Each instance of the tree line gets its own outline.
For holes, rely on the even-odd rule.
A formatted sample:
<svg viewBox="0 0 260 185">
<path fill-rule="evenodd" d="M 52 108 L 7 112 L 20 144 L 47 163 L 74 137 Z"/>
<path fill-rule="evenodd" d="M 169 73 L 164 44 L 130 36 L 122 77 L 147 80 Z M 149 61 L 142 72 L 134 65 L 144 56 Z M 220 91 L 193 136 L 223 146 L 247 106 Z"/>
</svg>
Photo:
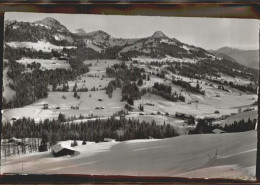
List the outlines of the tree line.
<svg viewBox="0 0 260 185">
<path fill-rule="evenodd" d="M 186 89 L 187 92 L 197 93 L 200 94 L 205 95 L 205 91 L 203 90 L 202 89 L 199 85 L 198 82 L 195 87 L 191 86 L 192 85 L 188 82 L 178 79 L 177 80 L 174 76 L 172 79 L 172 83 L 176 85 L 180 86 Z"/>
<path fill-rule="evenodd" d="M 41 98 L 46 98 L 48 95 L 48 85 L 53 85 L 52 91 L 58 90 L 56 86 L 63 84 L 62 92 L 68 90 L 66 83 L 70 80 L 75 80 L 78 75 L 89 72 L 89 69 L 87 65 L 83 64 L 83 61 L 79 58 L 70 58 L 69 61 L 71 68 L 67 69 L 58 69 L 42 70 L 37 67 L 33 69 L 31 73 L 26 73 L 25 70 L 26 69 L 24 65 L 18 63 L 14 60 L 9 59 L 9 61 L 5 64 L 8 68 L 7 75 L 14 82 L 9 84 L 10 88 L 14 90 L 16 94 L 11 101 L 7 102 L 4 98 L 2 108 L 12 108 L 21 107 L 32 103 Z"/>
<path fill-rule="evenodd" d="M 162 96 L 164 98 L 171 101 L 176 102 L 179 100 L 185 102 L 185 98 L 181 93 L 177 94 L 177 92 L 172 92 L 172 90 L 171 86 L 166 85 L 161 83 L 156 82 L 156 84 L 155 82 L 151 93 Z"/>
<path fill-rule="evenodd" d="M 155 121 L 150 122 L 142 121 L 131 119 L 121 119 L 119 120 L 112 117 L 105 120 L 96 119 L 78 123 L 69 123 L 63 114 L 60 114 L 57 120 L 52 120 L 46 119 L 37 123 L 35 123 L 34 119 L 28 118 L 24 118 L 16 120 L 12 124 L 8 122 L 2 124 L 2 139 L 9 139 L 13 137 L 20 138 L 24 141 L 26 137 L 35 141 L 31 141 L 37 144 L 32 146 L 35 149 L 44 146 L 47 148 L 47 143 L 50 147 L 55 144 L 59 141 L 72 140 L 80 140 L 89 141 L 100 142 L 104 141 L 104 138 L 112 138 L 118 141 L 122 141 L 134 139 L 147 139 L 151 137 L 154 138 L 164 138 L 173 137 L 178 135 L 173 125 L 167 124 L 161 125 L 157 125 Z M 118 134 L 119 129 L 123 131 L 123 134 Z M 38 143 L 36 138 L 40 138 Z"/>
<path fill-rule="evenodd" d="M 189 134 L 198 134 L 213 133 L 211 132 L 215 129 L 219 129 L 229 133 L 238 132 L 243 132 L 247 131 L 254 130 L 256 125 L 257 119 L 250 120 L 252 119 L 248 118 L 248 119 L 246 122 L 243 118 L 239 121 L 234 121 L 233 123 L 229 124 L 224 124 L 223 126 L 218 124 L 212 124 L 210 120 L 204 119 L 199 119 L 195 129 L 189 131 Z"/>
</svg>

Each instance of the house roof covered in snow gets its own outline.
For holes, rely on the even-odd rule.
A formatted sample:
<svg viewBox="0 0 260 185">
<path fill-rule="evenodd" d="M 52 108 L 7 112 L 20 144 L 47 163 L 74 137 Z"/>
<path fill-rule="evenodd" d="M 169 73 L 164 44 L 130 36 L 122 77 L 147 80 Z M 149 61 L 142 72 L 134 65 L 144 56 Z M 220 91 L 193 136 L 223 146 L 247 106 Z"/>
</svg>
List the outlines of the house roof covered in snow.
<svg viewBox="0 0 260 185">
<path fill-rule="evenodd" d="M 56 153 L 62 150 L 62 149 L 66 149 L 75 151 L 75 149 L 70 146 L 60 143 L 58 144 L 57 144 L 51 147 L 52 150 Z"/>
<path fill-rule="evenodd" d="M 22 142 L 22 140 L 20 139 L 18 139 L 14 137 L 13 137 L 9 139 L 9 142 Z"/>
<path fill-rule="evenodd" d="M 213 133 L 218 134 L 223 133 L 227 133 L 224 131 L 219 129 L 216 129 L 212 130 Z"/>
<path fill-rule="evenodd" d="M 107 142 L 115 142 L 116 140 L 117 139 L 108 138 L 104 138 L 104 141 Z"/>
</svg>

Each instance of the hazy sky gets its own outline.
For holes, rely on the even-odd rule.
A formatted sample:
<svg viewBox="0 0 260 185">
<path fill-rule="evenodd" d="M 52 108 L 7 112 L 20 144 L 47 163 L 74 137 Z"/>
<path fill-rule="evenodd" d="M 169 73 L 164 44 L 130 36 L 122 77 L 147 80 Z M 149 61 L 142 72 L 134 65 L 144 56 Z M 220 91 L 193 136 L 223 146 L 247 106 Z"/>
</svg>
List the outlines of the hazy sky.
<svg viewBox="0 0 260 185">
<path fill-rule="evenodd" d="M 215 18 L 195 18 L 173 17 L 145 16 L 125 16 L 109 15 L 63 14 L 32 13 L 14 13 L 5 13 L 5 19 L 9 19 L 30 22 L 42 19 L 49 16 L 56 19 L 71 31 L 79 28 L 83 28 L 87 32 L 99 30 L 103 30 L 114 37 L 121 38 L 140 38 L 150 36 L 156 31 L 163 31 L 168 37 L 175 38 L 184 43 L 201 47 L 205 49 L 217 49 L 221 47 L 228 46 L 241 49 L 259 49 L 259 21 L 250 19 L 237 19 Z"/>
</svg>

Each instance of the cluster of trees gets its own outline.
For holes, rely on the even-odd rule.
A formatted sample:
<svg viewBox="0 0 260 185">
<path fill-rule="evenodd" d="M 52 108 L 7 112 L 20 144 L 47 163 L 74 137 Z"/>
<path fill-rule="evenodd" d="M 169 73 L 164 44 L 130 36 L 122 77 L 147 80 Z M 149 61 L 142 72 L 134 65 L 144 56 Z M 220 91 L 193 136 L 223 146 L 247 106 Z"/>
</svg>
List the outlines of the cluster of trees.
<svg viewBox="0 0 260 185">
<path fill-rule="evenodd" d="M 7 45 L 5 45 L 5 49 L 4 56 L 5 59 L 15 60 L 19 60 L 24 57 L 28 58 L 32 58 L 51 59 L 53 56 L 51 52 L 44 52 L 41 50 L 37 51 L 32 48 L 18 48 L 20 47 L 14 48 Z"/>
<path fill-rule="evenodd" d="M 10 60 L 8 64 L 8 69 L 7 76 L 13 80 L 13 83 L 9 85 L 11 89 L 13 89 L 16 93 L 12 100 L 8 102 L 4 101 L 2 107 L 5 108 L 12 108 L 19 107 L 30 104 L 31 103 L 40 98 L 44 98 L 47 97 L 48 93 L 48 78 L 44 75 L 42 71 L 37 69 L 33 70 L 32 73 L 24 73 L 25 67 L 22 65 L 14 61 Z"/>
<path fill-rule="evenodd" d="M 157 125 L 155 121 L 149 122 L 142 121 L 130 119 L 124 119 L 118 120 L 113 118 L 113 117 L 106 120 L 102 120 L 98 119 L 74 124 L 75 123 L 68 123 L 64 115 L 60 114 L 57 120 L 52 120 L 46 119 L 37 123 L 32 119 L 28 118 L 19 119 L 10 124 L 9 122 L 3 123 L 2 128 L 2 137 L 5 139 L 9 139 L 13 137 L 24 139 L 27 138 L 41 138 L 41 142 L 37 146 L 49 144 L 51 146 L 55 144 L 59 141 L 66 140 L 83 140 L 99 142 L 104 141 L 104 138 L 113 138 L 119 141 L 129 140 L 134 139 L 145 139 L 150 137 L 157 138 L 164 138 L 177 136 L 175 128 L 169 124 Z M 117 132 L 119 130 L 124 130 L 124 135 L 118 135 Z"/>
<path fill-rule="evenodd" d="M 144 111 L 144 107 L 141 103 L 138 107 L 140 111 Z"/>
<path fill-rule="evenodd" d="M 77 88 L 77 91 L 80 92 L 88 92 L 89 91 L 87 87 L 80 87 L 82 88 Z"/>
<path fill-rule="evenodd" d="M 75 80 L 78 75 L 89 72 L 89 66 L 83 63 L 83 59 L 79 56 L 75 56 L 69 59 L 68 61 L 72 67 L 69 69 L 59 69 L 41 70 L 37 64 L 31 64 L 31 68 L 33 69 L 31 73 L 25 73 L 25 66 L 16 62 L 16 61 L 11 58 L 18 58 L 16 57 L 12 57 L 9 52 L 14 50 L 12 48 L 4 53 L 9 53 L 5 56 L 9 61 L 4 64 L 8 66 L 7 76 L 14 81 L 10 86 L 16 93 L 12 100 L 8 102 L 4 99 L 3 104 L 3 108 L 12 108 L 24 106 L 32 103 L 37 100 L 41 98 L 46 98 L 48 95 L 48 85 L 52 85 L 52 90 L 54 91 L 58 90 L 59 91 L 68 91 L 68 85 L 65 84 L 70 80 Z M 63 84 L 63 87 L 60 89 L 57 88 L 57 86 Z"/>
<path fill-rule="evenodd" d="M 141 93 L 138 87 L 135 82 L 127 82 L 129 83 L 125 83 L 122 87 L 122 101 L 128 100 L 127 101 L 130 105 L 134 105 L 134 100 L 140 99 L 141 97 Z"/>
<path fill-rule="evenodd" d="M 106 94 L 108 94 L 109 98 L 112 98 L 113 89 L 114 90 L 117 88 L 121 88 L 121 79 L 120 81 L 117 77 L 115 80 L 111 80 L 108 84 L 108 86 L 106 88 Z"/>
<path fill-rule="evenodd" d="M 197 85 L 195 87 L 191 86 L 191 84 L 190 83 L 179 79 L 175 79 L 175 77 L 172 78 L 172 83 L 176 85 L 180 86 L 186 89 L 187 92 L 197 93 L 200 94 L 205 95 L 205 91 L 203 90 L 202 89 L 197 82 Z"/>
<path fill-rule="evenodd" d="M 171 86 L 166 85 L 161 83 L 155 82 L 152 91 L 153 94 L 159 95 L 163 97 L 168 100 L 175 102 L 177 102 L 179 100 L 185 102 L 185 98 L 181 93 L 177 94 L 177 92 L 173 92 L 172 94 L 172 90 Z"/>
<path fill-rule="evenodd" d="M 52 87 L 52 91 L 68 92 L 69 90 L 69 86 L 67 82 L 67 85 L 64 81 L 61 88 L 57 88 L 57 84 L 55 82 Z"/>
<path fill-rule="evenodd" d="M 223 128 L 224 131 L 229 132 L 242 132 L 252 130 L 254 130 L 256 126 L 257 119 L 255 119 L 251 120 L 249 117 L 247 121 L 246 121 L 243 119 L 239 121 L 235 121 L 231 124 L 225 124 L 225 126 Z"/>
<path fill-rule="evenodd" d="M 216 124 L 212 124 L 211 121 L 209 123 L 207 120 L 203 119 L 199 119 L 195 128 L 196 129 L 190 130 L 189 129 L 189 134 L 199 134 L 212 133 L 212 129 L 213 130 L 220 127 L 220 126 Z"/>
<path fill-rule="evenodd" d="M 213 77 L 220 77 L 220 73 L 222 73 L 230 76 L 236 78 L 234 77 L 239 77 L 243 78 L 248 79 L 254 82 L 255 85 L 246 85 L 248 86 L 239 85 L 228 82 L 225 83 L 231 87 L 236 88 L 242 91 L 248 91 L 254 93 L 256 92 L 256 88 L 258 83 L 258 71 L 253 69 L 248 68 L 237 63 L 225 59 L 219 60 L 220 59 L 210 60 L 206 59 L 202 59 L 195 63 L 184 63 L 172 62 L 167 68 L 167 69 L 175 74 L 179 74 L 190 78 L 201 79 L 209 79 L 208 76 Z M 224 85 L 225 82 L 216 81 L 216 83 L 221 83 Z M 154 65 L 158 65 L 160 64 L 156 64 Z"/>
<path fill-rule="evenodd" d="M 113 77 L 116 79 L 111 81 L 110 81 L 106 89 L 106 93 L 111 97 L 112 97 L 112 93 L 114 89 L 118 87 L 122 89 L 122 94 L 121 92 L 122 97 L 122 101 L 127 101 L 130 105 L 134 105 L 134 100 L 139 99 L 140 99 L 142 94 L 141 93 L 138 87 L 137 84 L 138 84 L 139 86 L 143 84 L 143 78 L 146 78 L 146 75 L 144 75 L 145 70 L 142 68 L 140 69 L 136 67 L 127 68 L 127 67 L 123 61 L 121 64 L 116 64 L 111 67 L 106 68 L 106 73 L 108 77 Z M 138 82 L 137 83 L 136 85 L 136 80 Z"/>
<path fill-rule="evenodd" d="M 216 79 L 208 78 L 206 79 L 208 80 L 218 84 L 224 85 L 228 85 L 233 88 L 237 89 L 243 92 L 250 92 L 256 94 L 257 94 L 257 88 L 259 88 L 255 85 L 251 83 L 249 84 L 244 85 L 236 84 L 230 81 L 229 82 L 225 80 L 223 80 L 225 81 Z M 222 87 L 225 89 L 227 88 Z"/>
<path fill-rule="evenodd" d="M 70 69 L 66 70 L 67 69 L 61 69 L 41 70 L 36 68 L 30 73 L 24 73 L 25 69 L 23 65 L 16 62 L 10 59 L 8 65 L 8 69 L 7 76 L 13 80 L 13 84 L 10 84 L 10 88 L 14 90 L 16 94 L 13 99 L 9 102 L 3 102 L 3 108 L 12 108 L 24 106 L 32 103 L 37 100 L 41 98 L 46 98 L 48 95 L 48 84 L 53 86 L 52 90 L 54 91 L 58 90 L 63 91 L 68 91 L 67 81 L 75 79 L 80 72 L 75 70 Z M 63 84 L 62 89 L 57 89 L 57 85 Z M 79 70 L 82 72 L 85 70 Z"/>
<path fill-rule="evenodd" d="M 47 40 L 51 43 L 55 45 L 64 46 L 70 45 L 71 44 L 69 40 L 63 39 L 64 40 L 59 40 L 55 39 L 54 35 L 59 34 L 61 34 L 57 27 L 56 26 L 58 25 L 56 25 L 52 27 L 46 27 L 34 24 L 34 25 L 28 22 L 15 22 L 14 25 L 19 27 L 19 29 L 13 29 L 13 24 L 8 25 L 5 28 L 5 42 L 17 41 L 20 42 L 36 42 L 40 40 L 46 39 Z M 68 38 L 73 36 L 70 32 L 64 29 L 62 32 L 62 36 L 63 35 Z M 57 26 L 61 26 L 63 25 L 59 25 Z"/>
<path fill-rule="evenodd" d="M 71 69 L 78 75 L 76 76 L 89 72 L 89 65 L 85 65 L 83 62 L 85 61 L 79 56 L 74 57 L 70 58 L 69 58 L 68 62 L 69 62 Z"/>
<path fill-rule="evenodd" d="M 254 130 L 256 125 L 257 120 L 255 119 L 251 120 L 249 117 L 247 121 L 246 121 L 243 119 L 237 122 L 238 121 L 234 121 L 234 123 L 230 124 L 226 124 L 223 126 L 222 126 L 218 124 L 212 124 L 210 120 L 203 119 L 199 119 L 195 129 L 189 131 L 189 134 L 197 134 L 212 133 L 213 130 L 218 128 L 226 132 L 232 133 L 233 132 L 243 132 L 247 131 Z"/>
<path fill-rule="evenodd" d="M 105 49 L 103 49 L 101 53 L 98 52 L 91 48 L 86 48 L 84 43 L 83 43 L 79 45 L 78 45 L 77 49 L 75 48 L 68 49 L 66 48 L 63 49 L 63 52 L 69 55 L 75 56 L 79 56 L 85 60 L 88 59 L 116 59 L 118 55 L 117 56 L 118 52 L 123 48 L 119 46 L 109 47 Z"/>
<path fill-rule="evenodd" d="M 32 70 L 33 69 L 35 68 L 40 69 L 41 65 L 40 63 L 36 63 L 35 61 L 30 64 L 26 64 L 28 65 L 26 67 Z"/>
<path fill-rule="evenodd" d="M 141 78 L 143 79 L 143 73 L 146 71 L 143 68 L 139 69 L 141 68 L 133 67 L 128 69 L 127 66 L 123 67 L 124 68 L 118 67 L 116 64 L 116 69 L 114 66 L 108 67 L 106 69 L 106 73 L 109 78 L 117 78 L 123 81 L 124 82 L 132 81 L 136 81 Z M 122 66 L 122 65 L 123 64 L 119 65 Z"/>
<path fill-rule="evenodd" d="M 23 138 L 21 142 L 17 143 L 18 142 L 13 142 L 3 141 L 2 139 L 1 148 L 2 153 L 1 151 L 2 156 L 7 157 L 21 154 L 32 153 L 38 152 L 39 150 L 38 151 L 41 142 L 41 138 L 29 138 L 27 139 Z M 27 144 L 22 144 L 22 143 L 26 143 Z"/>
<path fill-rule="evenodd" d="M 101 59 L 103 58 L 101 54 L 93 49 L 91 48 L 87 48 L 83 46 L 85 45 L 81 46 L 80 46 L 76 48 L 72 48 L 68 49 L 69 48 L 63 48 L 63 52 L 70 56 L 73 56 L 79 58 L 83 61 L 88 59 L 92 60 L 90 59 Z"/>
<path fill-rule="evenodd" d="M 129 58 L 135 58 L 139 56 L 147 56 L 147 54 L 136 50 L 128 50 L 130 51 L 120 53 L 120 59 L 124 61 L 127 61 L 131 59 Z"/>
</svg>

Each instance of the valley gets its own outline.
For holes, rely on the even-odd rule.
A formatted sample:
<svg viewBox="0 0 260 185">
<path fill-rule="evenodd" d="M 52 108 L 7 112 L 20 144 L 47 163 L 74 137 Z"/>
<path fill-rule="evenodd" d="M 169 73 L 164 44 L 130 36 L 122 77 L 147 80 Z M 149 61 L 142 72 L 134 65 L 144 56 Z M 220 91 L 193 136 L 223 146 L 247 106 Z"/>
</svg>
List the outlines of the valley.
<svg viewBox="0 0 260 185">
<path fill-rule="evenodd" d="M 246 179 L 254 179 L 256 152 L 256 132 L 258 116 L 258 83 L 259 70 L 247 67 L 236 61 L 195 46 L 184 43 L 174 38 L 170 38 L 160 31 L 156 31 L 149 37 L 128 39 L 116 38 L 101 30 L 88 33 L 81 29 L 70 31 L 58 21 L 50 17 L 35 22 L 5 21 L 5 34 L 3 74 L 2 138 L 1 173 L 23 173 L 30 174 L 37 173 L 56 174 L 82 173 L 100 175 L 165 176 L 211 178 L 238 178 L 242 176 Z M 76 153 L 57 158 L 52 155 L 53 147 L 60 143 L 67 146 Z M 24 168 L 20 169 L 23 162 Z"/>
</svg>

